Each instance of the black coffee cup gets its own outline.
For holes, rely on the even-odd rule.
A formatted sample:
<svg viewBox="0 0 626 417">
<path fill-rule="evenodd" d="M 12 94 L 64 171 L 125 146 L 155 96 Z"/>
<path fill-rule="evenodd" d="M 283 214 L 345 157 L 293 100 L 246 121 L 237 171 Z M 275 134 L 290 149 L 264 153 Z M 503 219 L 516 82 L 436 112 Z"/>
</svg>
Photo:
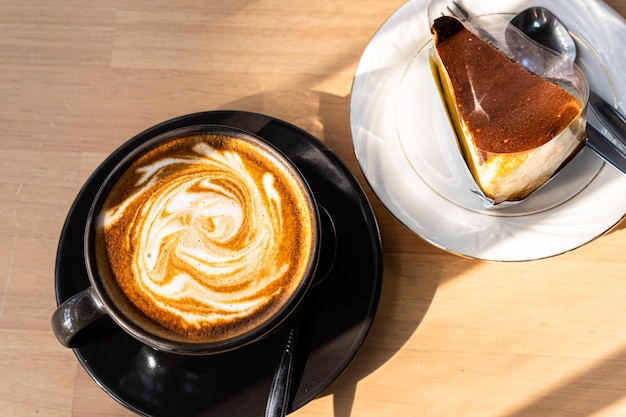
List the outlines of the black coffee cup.
<svg viewBox="0 0 626 417">
<path fill-rule="evenodd" d="M 236 128 L 214 125 L 196 125 L 169 131 L 142 143 L 119 162 L 102 183 L 91 206 L 85 227 L 84 257 L 91 286 L 62 303 L 52 315 L 52 328 L 60 343 L 67 347 L 75 347 L 83 333 L 101 316 L 108 314 L 120 328 L 143 343 L 161 351 L 193 355 L 220 353 L 252 343 L 276 329 L 297 307 L 309 288 L 317 267 L 320 250 L 320 214 L 313 195 L 305 179 L 288 157 L 259 137 Z"/>
</svg>

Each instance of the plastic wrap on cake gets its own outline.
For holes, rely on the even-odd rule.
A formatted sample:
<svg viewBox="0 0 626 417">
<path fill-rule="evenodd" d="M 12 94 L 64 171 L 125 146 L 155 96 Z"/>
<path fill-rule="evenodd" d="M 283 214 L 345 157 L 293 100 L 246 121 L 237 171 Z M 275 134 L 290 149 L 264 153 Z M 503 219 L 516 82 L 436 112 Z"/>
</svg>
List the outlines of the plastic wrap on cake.
<svg viewBox="0 0 626 417">
<path fill-rule="evenodd" d="M 434 45 L 432 52 L 433 71 L 465 162 L 477 186 L 474 192 L 481 196 L 487 208 L 505 207 L 522 201 L 551 179 L 584 146 L 588 92 L 588 85 L 583 72 L 564 55 L 556 53 L 530 40 L 501 15 L 485 12 L 468 2 L 432 1 L 429 7 L 429 16 Z"/>
</svg>

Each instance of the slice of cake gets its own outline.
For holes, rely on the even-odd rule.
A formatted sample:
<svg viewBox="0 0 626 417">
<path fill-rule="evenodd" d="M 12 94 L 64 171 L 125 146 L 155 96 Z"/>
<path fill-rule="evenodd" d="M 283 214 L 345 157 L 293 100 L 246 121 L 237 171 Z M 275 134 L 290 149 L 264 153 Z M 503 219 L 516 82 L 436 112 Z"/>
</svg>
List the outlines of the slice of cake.
<svg viewBox="0 0 626 417">
<path fill-rule="evenodd" d="M 495 205 L 508 201 L 522 200 L 543 184 L 583 146 L 582 133 L 585 121 L 578 121 L 582 108 L 580 102 L 564 89 L 545 79 L 532 73 L 469 30 L 457 18 L 442 16 L 433 21 L 432 30 L 435 46 L 435 62 L 443 98 L 465 160 L 477 184 L 485 196 Z"/>
</svg>

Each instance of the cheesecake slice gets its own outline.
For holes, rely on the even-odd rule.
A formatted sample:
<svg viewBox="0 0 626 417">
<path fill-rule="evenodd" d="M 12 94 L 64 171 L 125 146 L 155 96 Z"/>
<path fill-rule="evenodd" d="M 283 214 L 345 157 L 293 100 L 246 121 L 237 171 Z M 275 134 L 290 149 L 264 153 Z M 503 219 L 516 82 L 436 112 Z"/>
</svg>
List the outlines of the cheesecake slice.
<svg viewBox="0 0 626 417">
<path fill-rule="evenodd" d="M 443 16 L 433 20 L 432 31 L 435 47 L 434 62 L 441 92 L 464 158 L 475 181 L 484 195 L 494 205 L 507 201 L 520 201 L 542 185 L 583 146 L 584 120 L 579 120 L 583 107 L 579 101 L 558 85 L 530 72 L 468 29 L 455 17 Z"/>
</svg>

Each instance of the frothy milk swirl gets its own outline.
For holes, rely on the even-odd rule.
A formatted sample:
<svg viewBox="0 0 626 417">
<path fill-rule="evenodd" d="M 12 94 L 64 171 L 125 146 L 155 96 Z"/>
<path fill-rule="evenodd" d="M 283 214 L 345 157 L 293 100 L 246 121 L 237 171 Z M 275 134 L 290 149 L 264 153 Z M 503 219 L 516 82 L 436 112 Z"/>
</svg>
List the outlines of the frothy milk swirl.
<svg viewBox="0 0 626 417">
<path fill-rule="evenodd" d="M 292 256 L 302 249 L 294 250 L 293 245 L 307 245 L 307 240 L 293 234 L 293 224 L 303 220 L 284 217 L 294 215 L 293 201 L 285 199 L 285 189 L 275 172 L 260 170 L 258 165 L 250 164 L 239 152 L 217 149 L 200 140 L 185 154 L 173 156 L 168 154 L 156 159 L 148 158 L 145 164 L 137 163 L 128 171 L 135 180 L 131 193 L 103 212 L 104 235 L 121 236 L 121 240 L 107 245 L 113 268 L 122 288 L 136 305 L 150 317 L 177 332 L 192 335 L 215 331 L 215 327 L 245 320 L 270 307 L 283 292 L 288 291 L 289 275 L 302 268 Z M 115 266 L 114 257 L 125 258 Z M 127 261 L 128 272 L 116 271 L 124 268 Z"/>
</svg>

